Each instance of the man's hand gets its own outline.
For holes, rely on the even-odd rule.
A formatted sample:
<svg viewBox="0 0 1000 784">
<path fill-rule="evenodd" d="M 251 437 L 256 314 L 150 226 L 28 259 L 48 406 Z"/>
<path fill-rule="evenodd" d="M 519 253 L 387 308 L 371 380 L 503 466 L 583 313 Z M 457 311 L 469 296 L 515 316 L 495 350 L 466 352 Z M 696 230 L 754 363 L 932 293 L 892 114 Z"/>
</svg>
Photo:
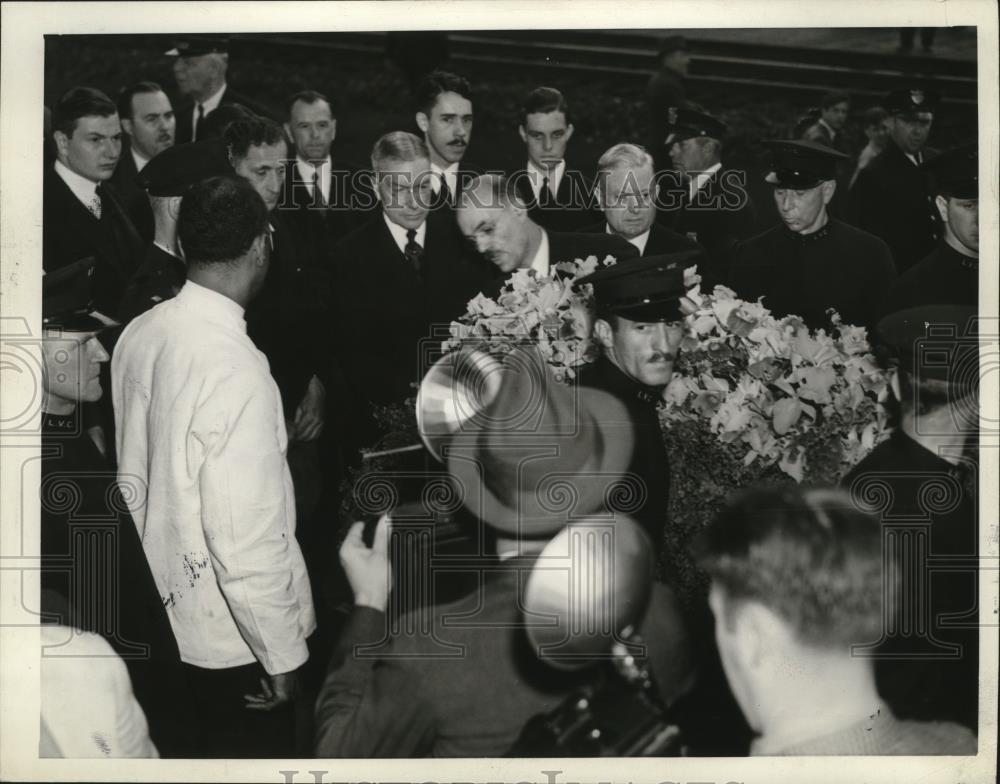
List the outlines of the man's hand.
<svg viewBox="0 0 1000 784">
<path fill-rule="evenodd" d="M 325 417 L 325 389 L 322 382 L 314 375 L 310 380 L 305 393 L 297 409 L 291 430 L 295 440 L 302 441 L 311 441 L 319 437 L 323 429 Z"/>
<path fill-rule="evenodd" d="M 261 692 L 255 695 L 245 695 L 246 708 L 252 710 L 270 711 L 292 702 L 299 695 L 299 682 L 297 671 L 292 671 L 260 678 Z"/>
<path fill-rule="evenodd" d="M 353 524 L 340 550 L 340 560 L 354 594 L 355 605 L 371 607 L 382 612 L 386 610 L 392 578 L 388 555 L 388 546 L 390 527 L 390 517 L 386 514 L 379 520 L 375 530 L 373 545 L 370 549 L 364 544 L 363 537 L 364 522 L 357 522 Z"/>
</svg>

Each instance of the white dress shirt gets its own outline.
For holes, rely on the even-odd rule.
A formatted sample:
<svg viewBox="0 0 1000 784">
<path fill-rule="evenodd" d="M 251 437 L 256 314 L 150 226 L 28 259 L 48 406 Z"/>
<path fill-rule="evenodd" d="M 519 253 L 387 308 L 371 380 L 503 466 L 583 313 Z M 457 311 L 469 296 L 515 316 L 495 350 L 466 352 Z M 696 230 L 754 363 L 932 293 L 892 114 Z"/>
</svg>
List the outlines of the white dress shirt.
<svg viewBox="0 0 1000 784">
<path fill-rule="evenodd" d="M 332 157 L 328 155 L 317 167 L 313 162 L 304 160 L 300 156 L 296 158 L 296 168 L 299 180 L 307 185 L 311 196 L 315 197 L 313 191 L 315 174 L 319 172 L 319 183 L 324 202 L 329 204 L 332 172 Z"/>
<path fill-rule="evenodd" d="M 287 435 L 279 391 L 270 374 L 267 360 L 247 336 L 243 307 L 222 295 L 188 280 L 175 298 L 159 304 L 129 324 L 116 346 L 111 369 L 119 461 L 118 474 L 184 662 L 208 669 L 230 668 L 258 661 L 270 675 L 294 670 L 307 660 L 306 637 L 316 628 L 308 576 L 295 535 L 295 501 L 286 459 Z"/>
<path fill-rule="evenodd" d="M 89 210 L 96 197 L 97 183 L 76 173 L 57 160 L 54 165 L 54 170 L 66 184 L 77 199 Z"/>
<path fill-rule="evenodd" d="M 530 265 L 530 269 L 535 270 L 538 277 L 548 276 L 550 269 L 550 260 L 549 243 L 546 231 L 543 229 L 541 232 L 542 238 L 535 255 Z"/>
<path fill-rule="evenodd" d="M 538 201 L 542 185 L 546 177 L 549 179 L 549 189 L 553 198 L 558 192 L 558 188 L 566 168 L 565 160 L 560 161 L 554 169 L 546 171 L 538 168 L 534 163 L 529 160 L 527 164 L 527 169 L 529 181 L 535 200 Z"/>
<path fill-rule="evenodd" d="M 693 202 L 696 192 L 704 187 L 715 173 L 721 169 L 721 161 L 705 170 L 697 173 L 692 176 L 689 185 L 689 197 Z"/>
<path fill-rule="evenodd" d="M 383 217 L 392 237 L 399 249 L 401 253 L 405 254 L 405 247 L 407 243 L 407 229 L 391 221 L 383 210 Z M 426 220 L 416 230 L 415 240 L 421 247 L 425 248 L 426 228 Z"/>
<path fill-rule="evenodd" d="M 130 147 L 130 151 L 136 167 L 137 172 L 141 172 L 147 163 L 148 165 L 150 159 L 138 153 L 134 147 Z"/>
<path fill-rule="evenodd" d="M 440 192 L 441 180 L 443 178 L 451 194 L 452 200 L 456 197 L 458 190 L 457 176 L 459 167 L 459 162 L 452 163 L 447 168 L 443 168 L 432 162 L 431 169 L 436 176 L 432 178 L 431 185 L 435 196 Z"/>
<path fill-rule="evenodd" d="M 198 106 L 201 105 L 203 110 L 203 119 L 207 118 L 211 112 L 215 110 L 220 105 L 222 98 L 227 86 L 224 81 L 219 90 L 207 99 L 201 102 L 195 101 L 192 116 L 192 133 L 194 134 L 198 116 Z M 197 138 L 193 134 L 192 139 Z"/>
<path fill-rule="evenodd" d="M 643 233 L 632 238 L 623 238 L 637 248 L 640 256 L 643 254 L 649 239 L 651 229 L 648 229 Z M 612 229 L 609 224 L 606 224 L 606 234 L 616 234 Z"/>
</svg>

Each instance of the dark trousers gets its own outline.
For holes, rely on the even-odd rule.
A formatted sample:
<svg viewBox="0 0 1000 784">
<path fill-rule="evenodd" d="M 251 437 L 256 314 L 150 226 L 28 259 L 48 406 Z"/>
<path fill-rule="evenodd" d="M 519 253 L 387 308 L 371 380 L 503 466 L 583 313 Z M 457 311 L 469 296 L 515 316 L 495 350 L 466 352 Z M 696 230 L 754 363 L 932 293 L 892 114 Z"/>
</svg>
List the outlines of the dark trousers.
<svg viewBox="0 0 1000 784">
<path fill-rule="evenodd" d="M 189 685 L 198 727 L 198 756 L 202 758 L 282 758 L 295 756 L 295 706 L 287 706 L 268 712 L 247 709 L 244 695 L 261 693 L 260 679 L 267 676 L 258 662 L 238 667 L 214 670 L 201 668 L 188 664 L 183 665 Z"/>
</svg>

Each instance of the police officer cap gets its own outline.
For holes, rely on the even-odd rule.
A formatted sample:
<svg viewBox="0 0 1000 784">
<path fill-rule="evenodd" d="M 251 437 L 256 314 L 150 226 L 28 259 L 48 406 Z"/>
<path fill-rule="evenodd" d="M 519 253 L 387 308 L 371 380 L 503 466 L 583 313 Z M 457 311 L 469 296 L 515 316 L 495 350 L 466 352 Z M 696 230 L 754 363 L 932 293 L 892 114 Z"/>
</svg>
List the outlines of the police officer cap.
<svg viewBox="0 0 1000 784">
<path fill-rule="evenodd" d="M 669 107 L 668 112 L 668 124 L 665 144 L 672 144 L 696 137 L 703 137 L 719 139 L 726 135 L 728 128 L 724 123 L 708 114 L 702 112 L 674 107 Z"/>
<path fill-rule="evenodd" d="M 164 53 L 168 56 L 188 57 L 216 53 L 229 53 L 229 40 L 227 36 L 193 35 L 174 39 L 174 47 Z"/>
<path fill-rule="evenodd" d="M 772 159 L 772 169 L 765 179 L 769 183 L 775 186 L 796 189 L 809 189 L 817 186 L 823 181 L 835 179 L 838 164 L 849 157 L 820 143 L 809 141 L 788 141 L 774 140 L 765 142 L 765 146 L 770 150 Z"/>
<path fill-rule="evenodd" d="M 73 263 L 51 271 L 43 271 L 43 294 L 42 311 L 43 329 L 59 329 L 65 332 L 97 332 L 109 326 L 115 326 L 117 322 L 92 308 L 91 286 L 94 267 L 96 262 L 94 257 L 87 257 Z"/>
<path fill-rule="evenodd" d="M 927 112 L 932 113 L 936 110 L 939 99 L 938 93 L 932 90 L 921 87 L 911 87 L 890 92 L 885 98 L 883 104 L 890 115 L 910 115 Z"/>
<path fill-rule="evenodd" d="M 160 197 L 184 195 L 188 188 L 204 179 L 234 173 L 225 153 L 224 143 L 217 139 L 172 146 L 154 156 L 138 175 L 138 182 L 150 195 Z"/>
<path fill-rule="evenodd" d="M 577 284 L 589 283 L 593 285 L 597 313 L 618 315 L 633 321 L 648 322 L 667 322 L 680 320 L 683 316 L 680 301 L 686 294 L 684 283 L 684 270 L 698 263 L 703 257 L 702 251 L 694 250 L 630 260 L 606 267 L 580 279 Z"/>
<path fill-rule="evenodd" d="M 979 383 L 978 350 L 979 343 L 976 333 L 976 308 L 968 305 L 924 305 L 895 312 L 883 317 L 876 326 L 875 337 L 877 349 L 882 356 L 890 358 L 919 379 L 931 379 L 946 381 L 955 386 L 968 387 Z"/>
<path fill-rule="evenodd" d="M 931 176 L 935 193 L 960 199 L 978 199 L 978 143 L 974 142 L 950 149 L 925 162 L 921 168 Z"/>
</svg>

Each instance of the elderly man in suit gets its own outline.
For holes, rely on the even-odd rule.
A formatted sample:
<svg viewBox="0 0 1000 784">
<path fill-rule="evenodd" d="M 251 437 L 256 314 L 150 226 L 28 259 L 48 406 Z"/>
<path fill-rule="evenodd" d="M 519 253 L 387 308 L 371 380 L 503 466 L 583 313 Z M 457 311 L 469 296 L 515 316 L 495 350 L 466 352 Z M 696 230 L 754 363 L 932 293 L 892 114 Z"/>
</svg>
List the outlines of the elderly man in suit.
<svg viewBox="0 0 1000 784">
<path fill-rule="evenodd" d="M 424 372 L 420 341 L 429 339 L 435 326 L 445 327 L 465 311 L 466 303 L 481 290 L 485 274 L 464 249 L 450 211 L 431 211 L 433 173 L 430 150 L 418 136 L 400 131 L 385 134 L 374 144 L 371 159 L 381 209 L 362 226 L 335 246 L 333 256 L 336 263 L 338 344 L 357 412 L 355 445 L 362 445 L 372 431 L 367 404 L 402 400 L 412 394 L 411 386 Z"/>
<path fill-rule="evenodd" d="M 504 282 L 516 269 L 530 269 L 540 276 L 550 275 L 556 263 L 595 255 L 601 262 L 609 255 L 619 261 L 638 256 L 637 248 L 620 237 L 604 233 L 594 234 L 548 232 L 532 220 L 512 181 L 499 175 L 489 174 L 473 179 L 461 193 L 456 214 L 459 229 L 483 257 L 496 268 L 486 293 L 492 295 L 501 289 Z"/>
<path fill-rule="evenodd" d="M 702 244 L 708 253 L 710 264 L 700 271 L 706 291 L 717 283 L 725 283 L 728 277 L 733 251 L 739 241 L 752 235 L 754 228 L 754 213 L 747 189 L 746 172 L 727 168 L 722 165 L 722 140 L 728 130 L 724 123 L 708 114 L 691 110 L 678 109 L 670 112 L 670 124 L 667 130 L 666 145 L 675 168 L 681 179 L 681 192 L 673 195 L 667 204 L 668 210 L 665 220 L 674 230 Z"/>
<path fill-rule="evenodd" d="M 481 566 L 478 589 L 453 601 L 417 608 L 391 624 L 399 632 L 388 631 L 388 619 L 398 612 L 391 602 L 390 530 L 385 516 L 377 525 L 372 547 L 365 546 L 362 522 L 353 525 L 340 552 L 354 596 L 354 604 L 317 703 L 316 754 L 321 757 L 492 757 L 506 754 L 531 717 L 557 708 L 576 688 L 595 681 L 595 658 L 583 658 L 584 669 L 568 671 L 551 666 L 559 654 L 532 643 L 526 629 L 552 628 L 551 617 L 541 622 L 526 611 L 528 591 L 524 584 L 536 563 L 549 568 L 540 552 L 563 528 L 598 520 L 609 534 L 636 523 L 618 518 L 607 507 L 608 489 L 620 481 L 631 455 L 631 427 L 622 403 L 600 390 L 571 388 L 557 381 L 537 351 L 518 348 L 497 368 L 498 393 L 447 446 L 447 467 L 462 496 L 471 525 L 486 525 L 495 540 L 494 552 L 472 566 Z M 670 591 L 655 590 L 643 616 L 636 613 L 640 635 L 654 616 L 671 630 L 661 638 L 666 647 L 655 650 L 651 639 L 647 640 L 648 658 L 669 663 L 667 676 L 657 682 L 667 705 L 689 684 L 692 668 L 688 640 Z M 547 490 L 553 474 L 572 487 L 573 509 L 553 509 Z M 650 568 L 648 546 L 636 554 L 646 574 Z M 609 553 L 617 565 L 624 563 L 616 549 Z M 611 547 L 616 548 L 625 537 L 612 536 Z"/>
<path fill-rule="evenodd" d="M 553 231 L 574 231 L 590 221 L 594 214 L 590 206 L 591 188 L 579 170 L 567 167 L 566 150 L 574 130 L 569 118 L 568 104 L 560 91 L 550 87 L 539 87 L 532 91 L 522 104 L 520 123 L 518 130 L 527 152 L 526 168 L 511 177 L 516 179 L 519 195 L 528 207 L 531 219 L 543 228 Z"/>
<path fill-rule="evenodd" d="M 127 152 L 122 154 L 111 181 L 122 197 L 131 218 L 143 240 L 149 243 L 153 238 L 153 217 L 144 191 L 138 181 L 139 175 L 151 159 L 174 144 L 176 124 L 175 114 L 169 99 L 157 83 L 149 81 L 141 81 L 128 86 L 119 95 L 117 106 L 122 127 L 128 140 Z"/>
<path fill-rule="evenodd" d="M 932 251 L 940 234 L 927 176 L 921 165 L 935 154 L 926 147 L 940 96 L 932 91 L 915 87 L 892 92 L 886 97 L 884 105 L 889 114 L 889 140 L 881 154 L 859 172 L 850 192 L 850 207 L 855 225 L 881 238 L 889 245 L 897 271 L 902 274 Z"/>
<path fill-rule="evenodd" d="M 189 36 L 176 41 L 174 47 L 167 51 L 166 55 L 174 58 L 173 70 L 178 90 L 185 99 L 177 111 L 176 143 L 186 143 L 204 138 L 199 129 L 207 118 L 222 105 L 239 104 L 257 115 L 271 118 L 272 112 L 261 104 L 229 87 L 226 79 L 229 61 L 229 39 L 221 36 Z"/>
<path fill-rule="evenodd" d="M 643 147 L 629 143 L 621 143 L 610 148 L 599 158 L 596 188 L 597 195 L 605 220 L 580 230 L 589 233 L 604 233 L 618 235 L 636 247 L 642 257 L 653 256 L 689 250 L 705 251 L 697 242 L 656 222 L 659 187 L 653 166 L 653 158 Z"/>
</svg>

